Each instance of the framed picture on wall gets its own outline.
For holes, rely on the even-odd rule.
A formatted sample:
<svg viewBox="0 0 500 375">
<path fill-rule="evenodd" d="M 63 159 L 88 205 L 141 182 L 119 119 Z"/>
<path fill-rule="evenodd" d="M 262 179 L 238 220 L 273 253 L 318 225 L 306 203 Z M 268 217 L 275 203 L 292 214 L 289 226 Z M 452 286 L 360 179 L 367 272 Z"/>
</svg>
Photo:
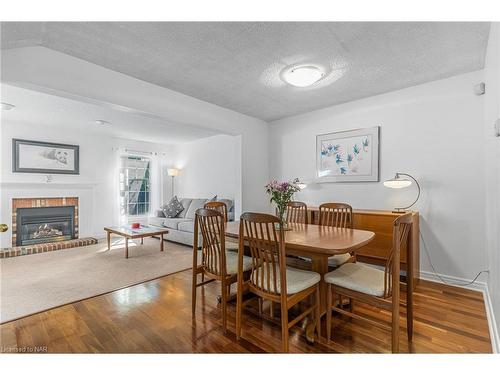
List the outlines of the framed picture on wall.
<svg viewBox="0 0 500 375">
<path fill-rule="evenodd" d="M 379 181 L 379 132 L 380 126 L 370 128 L 350 130 L 319 135 L 315 138 L 317 143 L 316 150 L 316 162 L 317 176 L 320 182 L 356 182 Z"/>
<path fill-rule="evenodd" d="M 79 145 L 73 145 L 54 143 L 17 139 L 12 139 L 12 164 L 13 172 L 20 173 L 66 174 L 79 174 Z"/>
</svg>

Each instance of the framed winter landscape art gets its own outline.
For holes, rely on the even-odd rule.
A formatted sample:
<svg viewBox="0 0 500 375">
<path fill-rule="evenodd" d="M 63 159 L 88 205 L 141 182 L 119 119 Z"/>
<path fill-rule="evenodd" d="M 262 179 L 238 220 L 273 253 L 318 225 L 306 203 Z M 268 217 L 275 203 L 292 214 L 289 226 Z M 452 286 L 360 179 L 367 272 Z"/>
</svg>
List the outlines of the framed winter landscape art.
<svg viewBox="0 0 500 375">
<path fill-rule="evenodd" d="M 17 139 L 12 139 L 12 162 L 13 172 L 55 174 L 79 174 L 79 145 L 73 145 L 63 144 Z"/>
<path fill-rule="evenodd" d="M 319 135 L 317 137 L 316 157 L 317 175 L 319 182 L 356 182 L 379 181 L 379 126 L 370 128 L 342 131 Z"/>
</svg>

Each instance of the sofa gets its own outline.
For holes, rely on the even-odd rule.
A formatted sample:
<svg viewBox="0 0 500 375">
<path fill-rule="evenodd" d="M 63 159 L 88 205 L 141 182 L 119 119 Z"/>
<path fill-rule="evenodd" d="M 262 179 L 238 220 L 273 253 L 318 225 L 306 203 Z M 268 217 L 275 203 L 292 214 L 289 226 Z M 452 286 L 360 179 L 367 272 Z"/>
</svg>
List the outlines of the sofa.
<svg viewBox="0 0 500 375">
<path fill-rule="evenodd" d="M 210 199 L 186 198 L 179 199 L 184 209 L 175 217 L 171 218 L 167 218 L 162 210 L 157 210 L 154 216 L 149 217 L 148 223 L 150 226 L 165 227 L 169 229 L 169 233 L 163 237 L 167 240 L 192 246 L 194 238 L 194 221 L 196 209 L 203 208 L 205 203 Z M 226 203 L 228 211 L 228 221 L 234 221 L 234 204 L 233 200 L 227 199 L 219 199 L 217 200 Z"/>
</svg>

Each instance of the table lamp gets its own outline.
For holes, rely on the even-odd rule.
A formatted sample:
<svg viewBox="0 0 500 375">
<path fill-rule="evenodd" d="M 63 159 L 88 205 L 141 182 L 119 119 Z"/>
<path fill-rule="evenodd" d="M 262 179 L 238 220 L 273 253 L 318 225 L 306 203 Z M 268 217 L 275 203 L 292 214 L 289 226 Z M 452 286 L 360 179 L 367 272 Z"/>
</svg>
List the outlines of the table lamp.
<svg viewBox="0 0 500 375">
<path fill-rule="evenodd" d="M 418 189 L 418 193 L 416 199 L 409 205 L 405 207 L 396 208 L 391 212 L 398 213 L 403 213 L 414 205 L 418 200 L 420 196 L 421 189 L 419 184 L 417 180 L 412 176 L 408 174 L 397 172 L 394 178 L 384 181 L 384 186 L 390 188 L 399 189 L 408 187 L 412 184 L 412 180 L 414 181 Z"/>
</svg>

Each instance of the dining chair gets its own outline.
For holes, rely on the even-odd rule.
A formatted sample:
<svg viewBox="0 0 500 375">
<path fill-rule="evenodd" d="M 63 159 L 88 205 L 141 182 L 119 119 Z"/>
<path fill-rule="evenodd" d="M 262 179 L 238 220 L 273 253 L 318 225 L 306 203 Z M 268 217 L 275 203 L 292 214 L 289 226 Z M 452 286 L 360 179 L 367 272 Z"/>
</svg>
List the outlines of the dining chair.
<svg viewBox="0 0 500 375">
<path fill-rule="evenodd" d="M 227 299 L 230 293 L 230 286 L 237 281 L 238 273 L 238 263 L 241 259 L 241 264 L 242 272 L 250 271 L 252 264 L 252 258 L 243 255 L 240 260 L 237 253 L 227 251 L 225 244 L 225 223 L 224 215 L 217 210 L 201 208 L 196 211 L 195 216 L 194 230 L 192 288 L 192 315 L 195 316 L 196 310 L 196 295 L 197 288 L 213 281 L 220 281 L 221 285 L 221 297 L 222 317 L 224 333 L 227 331 Z M 198 237 L 201 233 L 201 250 L 198 249 Z M 202 274 L 202 280 L 198 284 L 198 275 Z"/>
<path fill-rule="evenodd" d="M 241 249 L 246 244 L 249 249 L 251 261 L 251 273 L 248 279 L 244 281 L 244 256 L 242 252 L 239 253 L 236 331 L 237 340 L 241 338 L 242 325 L 243 293 L 249 291 L 261 298 L 280 304 L 281 308 L 282 352 L 289 352 L 289 342 L 288 337 L 290 328 L 309 314 L 315 315 L 318 337 L 320 333 L 320 294 L 319 283 L 321 279 L 320 275 L 315 272 L 297 269 L 286 266 L 286 258 L 284 232 L 278 217 L 272 215 L 259 213 L 244 213 L 240 219 L 239 239 Z M 314 297 L 315 302 L 310 304 L 303 312 L 289 322 L 288 311 L 300 302 Z"/>
<path fill-rule="evenodd" d="M 332 323 L 332 310 L 350 317 L 359 319 L 385 329 L 390 329 L 392 333 L 391 341 L 392 353 L 399 353 L 399 319 L 400 297 L 400 255 L 401 249 L 404 245 L 409 246 L 408 241 L 412 227 L 412 214 L 408 213 L 395 219 L 393 226 L 392 248 L 386 263 L 384 271 L 358 263 L 347 263 L 324 275 L 324 280 L 327 284 L 327 339 L 330 340 Z M 336 294 L 341 302 L 343 296 L 390 311 L 391 315 L 391 323 L 387 324 L 353 313 L 352 308 L 348 311 L 344 310 L 340 302 L 338 308 L 335 301 Z M 411 342 L 410 323 L 407 327 L 408 338 Z"/>
<path fill-rule="evenodd" d="M 289 223 L 308 224 L 308 216 L 307 205 L 303 202 L 296 201 L 292 201 L 287 204 L 286 213 L 287 222 Z"/>
<path fill-rule="evenodd" d="M 303 202 L 296 201 L 292 201 L 287 204 L 285 216 L 288 223 L 301 224 L 308 224 L 308 216 L 307 205 Z M 287 258 L 291 261 L 289 262 L 294 262 L 293 265 L 304 268 L 310 268 L 310 259 L 305 257 L 301 257 L 293 255 L 287 255 Z M 274 304 L 272 300 L 270 303 L 270 317 L 274 319 Z M 259 311 L 262 311 L 262 299 L 259 299 Z M 276 214 L 278 217 L 278 211 L 276 208 Z"/>
<path fill-rule="evenodd" d="M 227 207 L 225 203 L 224 202 L 214 201 L 210 201 L 204 204 L 204 206 L 205 209 L 213 209 L 218 211 L 222 213 L 224 217 L 224 221 L 227 222 L 228 222 L 228 218 Z"/>
<path fill-rule="evenodd" d="M 341 203 L 322 203 L 319 208 L 319 225 L 353 229 L 353 221 L 352 208 L 349 204 Z M 329 266 L 338 267 L 347 262 L 355 262 L 356 260 L 354 252 L 335 255 L 329 258 Z"/>
<path fill-rule="evenodd" d="M 224 217 L 224 222 L 226 223 L 228 222 L 228 218 L 227 205 L 223 202 L 214 201 L 210 201 L 204 204 L 204 209 L 212 209 L 218 211 L 222 213 Z M 231 250 L 229 251 L 237 252 L 239 247 L 239 244 L 235 242 L 230 241 L 226 241 L 226 250 Z"/>
</svg>

